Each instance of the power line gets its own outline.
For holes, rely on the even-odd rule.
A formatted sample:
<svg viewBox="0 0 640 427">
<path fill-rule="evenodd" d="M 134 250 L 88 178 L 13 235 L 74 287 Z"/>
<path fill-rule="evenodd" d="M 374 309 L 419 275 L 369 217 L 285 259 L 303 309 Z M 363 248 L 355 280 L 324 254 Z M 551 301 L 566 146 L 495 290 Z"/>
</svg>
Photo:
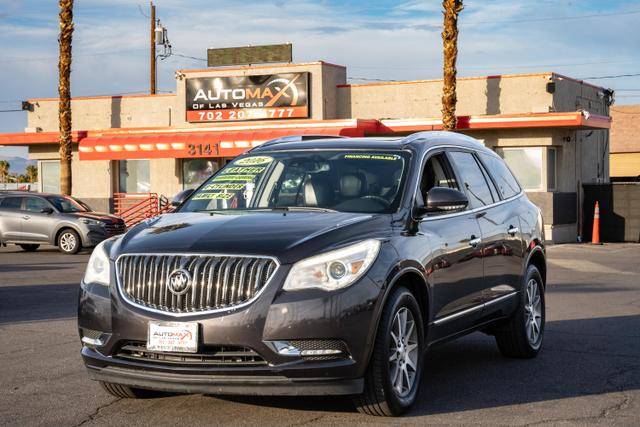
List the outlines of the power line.
<svg viewBox="0 0 640 427">
<path fill-rule="evenodd" d="M 626 77 L 635 77 L 640 76 L 640 73 L 632 73 L 630 74 L 610 75 L 600 76 L 584 77 L 579 79 L 586 80 L 607 79 Z"/>
<path fill-rule="evenodd" d="M 10 109 L 8 110 L 0 110 L 0 113 L 13 112 L 19 112 L 24 110 L 20 109 Z"/>
<path fill-rule="evenodd" d="M 176 56 L 184 58 L 189 59 L 200 61 L 207 62 L 207 59 L 200 58 L 192 56 L 180 54 L 175 52 L 171 54 L 173 55 L 171 56 Z"/>
</svg>

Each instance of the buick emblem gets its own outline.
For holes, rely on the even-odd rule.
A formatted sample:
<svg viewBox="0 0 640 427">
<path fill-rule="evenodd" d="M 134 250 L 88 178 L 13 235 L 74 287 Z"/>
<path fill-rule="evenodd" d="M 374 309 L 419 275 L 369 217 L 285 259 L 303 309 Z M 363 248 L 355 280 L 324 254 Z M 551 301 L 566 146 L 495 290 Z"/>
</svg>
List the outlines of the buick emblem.
<svg viewBox="0 0 640 427">
<path fill-rule="evenodd" d="M 184 269 L 177 269 L 172 272 L 169 276 L 167 285 L 170 292 L 175 295 L 179 296 L 185 294 L 189 289 L 191 285 L 191 277 L 188 271 Z"/>
</svg>

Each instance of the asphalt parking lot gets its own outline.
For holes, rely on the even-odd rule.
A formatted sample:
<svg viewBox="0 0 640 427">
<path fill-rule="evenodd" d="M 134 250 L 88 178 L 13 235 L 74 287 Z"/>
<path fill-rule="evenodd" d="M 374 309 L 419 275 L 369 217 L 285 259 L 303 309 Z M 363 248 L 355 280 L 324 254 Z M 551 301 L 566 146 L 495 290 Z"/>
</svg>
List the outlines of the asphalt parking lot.
<svg viewBox="0 0 640 427">
<path fill-rule="evenodd" d="M 17 247 L 0 248 L 0 424 L 58 426 L 95 425 L 301 425 L 392 424 L 583 425 L 640 425 L 640 245 L 612 244 L 603 246 L 563 245 L 549 247 L 549 283 L 547 293 L 547 328 L 543 352 L 534 360 L 509 360 L 501 357 L 491 337 L 477 333 L 435 349 L 428 356 L 425 382 L 417 406 L 403 418 L 389 420 L 358 415 L 346 398 L 226 398 L 198 395 L 181 395 L 143 400 L 116 399 L 102 391 L 98 384 L 87 379 L 79 353 L 80 347 L 75 321 L 77 288 L 89 255 L 65 256 L 52 249 L 29 253 L 20 252 Z"/>
</svg>

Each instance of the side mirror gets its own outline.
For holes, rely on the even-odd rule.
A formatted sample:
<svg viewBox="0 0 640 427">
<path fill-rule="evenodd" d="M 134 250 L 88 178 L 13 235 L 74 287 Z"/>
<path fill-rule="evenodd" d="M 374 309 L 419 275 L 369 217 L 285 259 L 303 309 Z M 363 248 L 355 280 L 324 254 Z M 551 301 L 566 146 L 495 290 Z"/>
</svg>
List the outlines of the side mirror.
<svg viewBox="0 0 640 427">
<path fill-rule="evenodd" d="M 423 215 L 429 213 L 455 212 L 465 209 L 468 205 L 468 197 L 463 193 L 454 189 L 443 187 L 434 187 L 428 191 L 425 206 L 418 208 L 418 214 Z"/>
<path fill-rule="evenodd" d="M 187 189 L 180 192 L 173 198 L 171 202 L 171 206 L 176 207 L 182 204 L 194 191 L 194 189 Z"/>
<path fill-rule="evenodd" d="M 45 207 L 41 209 L 41 213 L 43 213 L 49 215 L 53 213 L 55 213 L 54 212 L 53 208 L 49 207 Z"/>
</svg>

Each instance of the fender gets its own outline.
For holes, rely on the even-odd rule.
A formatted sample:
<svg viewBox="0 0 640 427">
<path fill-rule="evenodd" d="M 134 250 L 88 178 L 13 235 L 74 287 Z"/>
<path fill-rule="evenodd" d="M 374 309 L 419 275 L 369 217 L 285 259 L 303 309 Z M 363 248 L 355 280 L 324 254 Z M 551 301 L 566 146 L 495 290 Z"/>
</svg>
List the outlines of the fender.
<svg viewBox="0 0 640 427">
<path fill-rule="evenodd" d="M 83 245 L 86 243 L 83 241 L 83 234 L 78 228 L 76 225 L 70 222 L 64 222 L 66 223 L 59 224 L 52 233 L 50 239 L 50 244 L 55 245 L 57 245 L 56 238 L 56 237 L 61 229 L 66 228 L 71 228 L 77 233 L 81 240 Z"/>
<path fill-rule="evenodd" d="M 383 309 L 391 292 L 395 288 L 398 281 L 405 273 L 416 273 L 423 281 L 426 294 L 426 303 L 427 319 L 423 318 L 425 337 L 427 336 L 427 329 L 429 324 L 432 311 L 431 300 L 431 288 L 425 274 L 422 264 L 415 260 L 404 260 L 406 261 L 396 263 L 390 271 L 385 282 L 383 289 L 383 295 L 377 302 L 374 315 L 373 330 L 368 334 L 372 341 L 375 341 Z M 368 348 L 367 361 L 370 361 L 374 346 L 372 342 L 368 342 Z"/>
<path fill-rule="evenodd" d="M 522 268 L 521 276 L 524 277 L 527 267 L 530 265 L 531 259 L 535 254 L 540 253 L 544 259 L 545 265 L 545 271 L 546 269 L 546 252 L 542 244 L 537 238 L 528 243 L 527 252 Z M 541 272 L 544 276 L 545 288 L 546 286 L 546 276 L 545 272 Z"/>
</svg>

